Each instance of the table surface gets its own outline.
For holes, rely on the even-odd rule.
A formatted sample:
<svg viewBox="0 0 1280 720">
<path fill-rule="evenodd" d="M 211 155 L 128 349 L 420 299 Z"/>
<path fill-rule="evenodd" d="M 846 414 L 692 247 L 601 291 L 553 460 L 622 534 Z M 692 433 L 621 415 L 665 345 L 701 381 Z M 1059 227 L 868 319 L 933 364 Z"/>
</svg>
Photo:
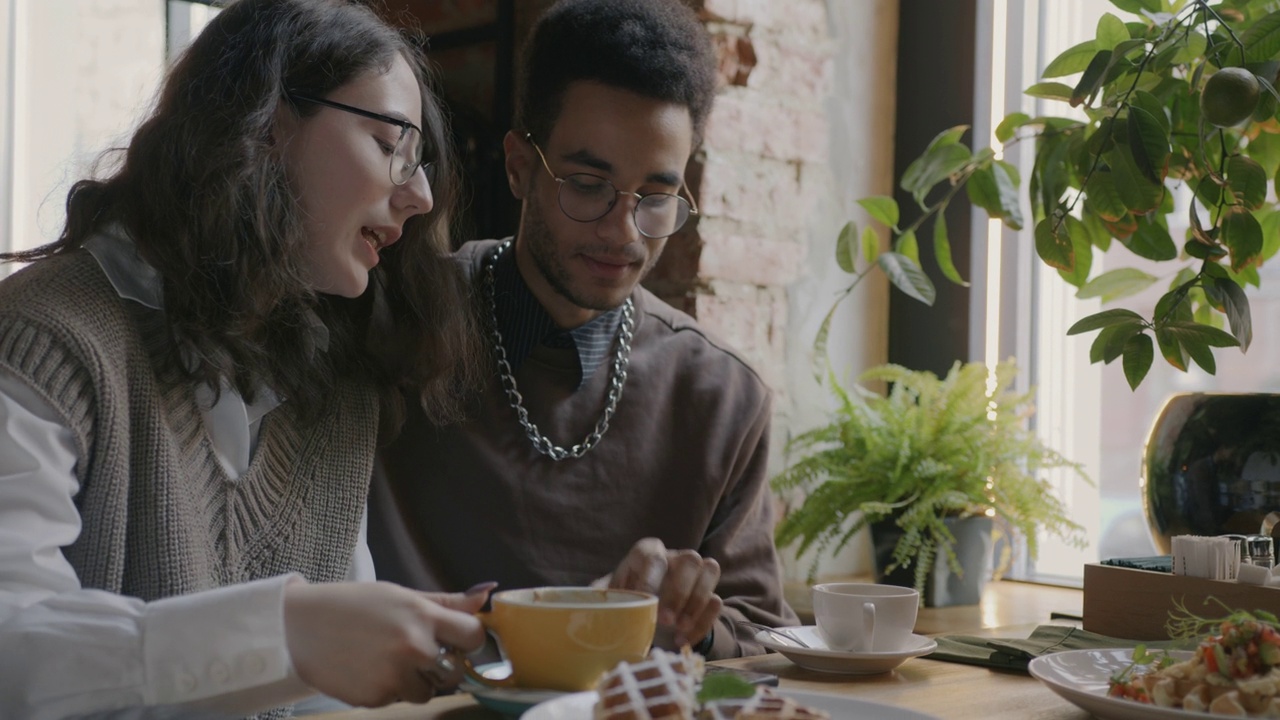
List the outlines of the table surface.
<svg viewBox="0 0 1280 720">
<path fill-rule="evenodd" d="M 1025 674 L 921 658 L 912 660 L 889 673 L 870 676 L 838 676 L 803 670 L 779 654 L 767 655 L 716 662 L 721 665 L 777 674 L 782 688 L 829 693 L 916 710 L 950 720 L 1087 720 L 1091 715 L 1055 695 L 1038 681 Z M 970 635 L 1024 637 L 1037 625 L 1049 623 L 1051 613 L 1080 615 L 1083 600 L 1081 590 L 1006 581 L 988 583 L 979 605 L 921 609 L 915 631 L 921 634 L 965 633 Z M 372 710 L 358 710 L 311 716 L 328 720 L 500 720 L 501 716 L 477 705 L 468 694 L 441 697 L 423 705 L 400 704 Z"/>
</svg>

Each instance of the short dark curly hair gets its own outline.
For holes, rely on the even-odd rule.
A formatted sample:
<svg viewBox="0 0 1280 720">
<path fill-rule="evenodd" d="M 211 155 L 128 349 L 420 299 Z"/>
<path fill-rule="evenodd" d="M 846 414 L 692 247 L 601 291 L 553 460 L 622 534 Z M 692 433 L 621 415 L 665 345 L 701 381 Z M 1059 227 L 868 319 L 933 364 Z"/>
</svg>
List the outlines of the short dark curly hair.
<svg viewBox="0 0 1280 720">
<path fill-rule="evenodd" d="M 716 89 L 715 60 L 709 36 L 693 10 L 678 0 L 561 0 L 548 9 L 536 23 L 523 52 L 515 118 L 517 127 L 544 142 L 558 119 L 565 89 L 575 81 L 594 81 L 649 97 L 686 106 L 691 114 L 696 145 L 700 140 Z"/>
</svg>

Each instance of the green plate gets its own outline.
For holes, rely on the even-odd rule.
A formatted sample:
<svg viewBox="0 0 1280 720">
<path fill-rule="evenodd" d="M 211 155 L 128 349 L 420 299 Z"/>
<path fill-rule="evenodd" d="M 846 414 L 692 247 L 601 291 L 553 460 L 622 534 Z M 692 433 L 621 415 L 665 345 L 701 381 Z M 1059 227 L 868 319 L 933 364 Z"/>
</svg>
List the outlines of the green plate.
<svg viewBox="0 0 1280 720">
<path fill-rule="evenodd" d="M 561 691 L 518 688 L 494 688 L 481 685 L 465 679 L 459 686 L 459 690 L 472 694 L 478 703 L 509 718 L 518 718 L 526 711 L 535 705 L 568 694 Z M 510 666 L 508 662 L 503 661 L 476 666 L 477 672 L 487 678 L 504 678 L 510 673 Z"/>
</svg>

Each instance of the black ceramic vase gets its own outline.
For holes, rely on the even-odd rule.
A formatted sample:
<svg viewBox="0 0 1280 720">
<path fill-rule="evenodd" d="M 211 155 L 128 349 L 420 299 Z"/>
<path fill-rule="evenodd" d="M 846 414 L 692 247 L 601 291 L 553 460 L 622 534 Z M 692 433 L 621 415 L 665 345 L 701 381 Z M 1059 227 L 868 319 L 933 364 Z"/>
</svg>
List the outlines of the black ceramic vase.
<svg viewBox="0 0 1280 720">
<path fill-rule="evenodd" d="M 978 604 L 983 590 L 992 572 L 993 540 L 993 520 L 985 515 L 960 519 L 947 517 L 944 521 L 956 539 L 955 552 L 964 574 L 958 575 L 951 570 L 944 550 L 940 549 L 922 592 L 925 607 L 938 607 Z M 904 532 L 890 519 L 871 524 L 871 533 L 875 557 L 877 581 L 884 584 L 913 587 L 915 567 L 899 567 L 888 573 L 883 570 L 891 564 L 894 550 Z"/>
<path fill-rule="evenodd" d="M 1147 440 L 1142 465 L 1141 490 L 1145 512 L 1157 549 L 1169 554 L 1173 535 L 1258 534 L 1267 513 L 1280 509 L 1280 394 L 1185 393 L 1172 396 L 1158 413 Z"/>
</svg>

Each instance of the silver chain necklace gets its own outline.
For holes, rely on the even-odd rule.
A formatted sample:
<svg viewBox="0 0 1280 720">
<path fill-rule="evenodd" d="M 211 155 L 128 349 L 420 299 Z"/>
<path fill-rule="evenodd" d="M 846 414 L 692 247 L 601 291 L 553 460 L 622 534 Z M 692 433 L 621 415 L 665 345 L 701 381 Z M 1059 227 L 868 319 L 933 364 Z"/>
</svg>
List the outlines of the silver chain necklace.
<svg viewBox="0 0 1280 720">
<path fill-rule="evenodd" d="M 505 351 L 497 317 L 495 269 L 499 259 L 511 244 L 510 239 L 502 242 L 486 261 L 485 283 L 490 305 L 490 333 L 503 387 L 509 402 L 526 434 L 536 450 L 556 461 L 572 458 L 581 458 L 598 443 L 607 430 L 622 393 L 627 374 L 634 324 L 634 302 L 629 296 L 622 307 L 622 319 L 618 333 L 618 345 L 612 363 L 612 370 L 605 408 L 595 426 L 583 441 L 567 449 L 554 444 L 540 432 L 536 424 L 530 421 Z"/>
</svg>

